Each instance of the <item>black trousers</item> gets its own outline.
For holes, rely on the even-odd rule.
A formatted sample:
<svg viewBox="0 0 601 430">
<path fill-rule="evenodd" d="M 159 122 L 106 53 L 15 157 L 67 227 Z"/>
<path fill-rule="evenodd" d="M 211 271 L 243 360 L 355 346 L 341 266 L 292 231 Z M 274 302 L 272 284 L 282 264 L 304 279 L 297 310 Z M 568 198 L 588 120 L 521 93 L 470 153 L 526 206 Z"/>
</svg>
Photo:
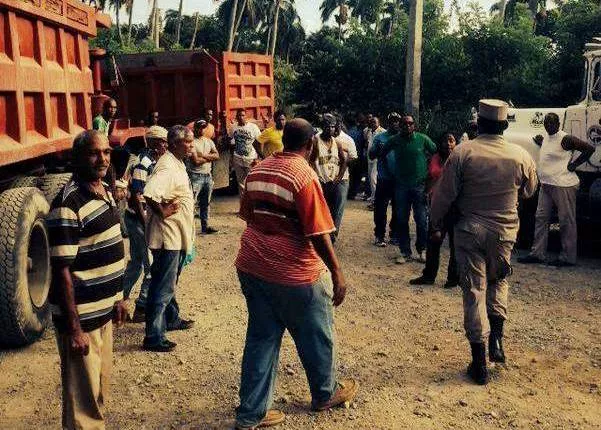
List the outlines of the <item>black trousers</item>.
<svg viewBox="0 0 601 430">
<path fill-rule="evenodd" d="M 423 270 L 423 276 L 428 279 L 435 280 L 439 269 L 440 261 L 440 250 L 445 237 L 448 235 L 449 240 L 450 254 L 448 266 L 447 281 L 458 282 L 459 277 L 455 255 L 454 242 L 454 227 L 448 219 L 445 222 L 445 228 L 441 231 L 442 235 L 440 242 L 433 242 L 429 238 L 426 251 L 426 264 Z M 430 227 L 430 231 L 432 231 L 431 226 Z"/>
<path fill-rule="evenodd" d="M 389 237 L 393 238 L 397 237 L 397 221 L 396 206 L 394 196 L 395 192 L 394 185 L 394 180 L 390 179 L 388 180 L 378 178 L 376 189 L 374 205 L 374 225 L 375 223 L 374 233 L 375 237 L 383 240 L 386 234 L 387 212 L 389 204 L 392 206 L 392 216 L 389 225 Z"/>
</svg>

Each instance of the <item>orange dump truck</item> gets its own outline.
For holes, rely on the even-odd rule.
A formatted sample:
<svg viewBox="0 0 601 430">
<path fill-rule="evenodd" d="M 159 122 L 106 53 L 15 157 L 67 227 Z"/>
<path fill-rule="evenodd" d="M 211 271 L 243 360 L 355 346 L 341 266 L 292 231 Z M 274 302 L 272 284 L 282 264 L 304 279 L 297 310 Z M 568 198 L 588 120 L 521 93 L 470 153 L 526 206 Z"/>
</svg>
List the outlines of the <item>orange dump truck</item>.
<svg viewBox="0 0 601 430">
<path fill-rule="evenodd" d="M 0 346 L 15 346 L 29 344 L 42 334 L 49 320 L 48 295 L 50 280 L 50 264 L 48 238 L 44 217 L 48 213 L 49 203 L 70 176 L 67 172 L 65 152 L 69 149 L 76 134 L 91 127 L 94 92 L 100 90 L 99 74 L 94 80 L 91 66 L 88 39 L 95 36 L 98 28 L 110 26 L 110 18 L 77 0 L 0 0 Z"/>
<path fill-rule="evenodd" d="M 159 111 L 160 124 L 167 127 L 177 124 L 187 124 L 199 118 L 207 108 L 214 112 L 213 124 L 219 129 L 218 119 L 224 112 L 229 123 L 233 122 L 237 109 L 245 109 L 247 118 L 256 122 L 262 128 L 265 121 L 274 115 L 274 91 L 273 60 L 271 56 L 255 54 L 224 52 L 219 55 L 212 55 L 205 51 L 175 51 L 121 55 L 114 61 L 104 62 L 106 68 L 102 74 L 104 92 L 113 95 L 118 104 L 118 116 L 129 118 L 129 123 L 121 126 L 117 122 L 113 134 L 122 133 L 126 136 L 129 125 L 139 125 L 146 120 L 150 112 Z M 214 165 L 215 188 L 227 187 L 229 182 L 229 153 L 221 148 L 222 157 Z"/>
</svg>

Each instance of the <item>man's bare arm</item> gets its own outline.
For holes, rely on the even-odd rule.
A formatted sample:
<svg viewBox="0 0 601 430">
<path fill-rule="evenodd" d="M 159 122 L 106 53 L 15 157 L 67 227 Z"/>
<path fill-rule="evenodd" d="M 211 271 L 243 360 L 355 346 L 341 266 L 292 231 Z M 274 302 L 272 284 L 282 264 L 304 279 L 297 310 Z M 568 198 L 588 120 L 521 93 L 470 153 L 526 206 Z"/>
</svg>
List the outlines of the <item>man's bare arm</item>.
<svg viewBox="0 0 601 430">
<path fill-rule="evenodd" d="M 310 239 L 317 253 L 324 262 L 332 274 L 332 278 L 334 290 L 333 305 L 338 307 L 344 300 L 346 293 L 346 282 L 332 244 L 330 234 L 326 234 L 311 236 Z"/>
<path fill-rule="evenodd" d="M 571 135 L 566 135 L 562 140 L 561 144 L 564 149 L 568 151 L 576 150 L 581 153 L 576 159 L 568 164 L 568 170 L 573 172 L 579 166 L 589 160 L 594 153 L 595 152 L 595 148 L 587 142 L 584 141 L 576 137 Z"/>
<path fill-rule="evenodd" d="M 64 316 L 66 321 L 68 333 L 70 337 L 70 346 L 73 353 L 86 356 L 89 352 L 89 338 L 87 334 L 83 332 L 80 323 L 79 315 L 76 307 L 71 272 L 67 265 L 62 267 L 53 267 L 53 274 L 54 282 L 57 282 L 59 286 L 59 305 L 61 312 Z"/>
</svg>

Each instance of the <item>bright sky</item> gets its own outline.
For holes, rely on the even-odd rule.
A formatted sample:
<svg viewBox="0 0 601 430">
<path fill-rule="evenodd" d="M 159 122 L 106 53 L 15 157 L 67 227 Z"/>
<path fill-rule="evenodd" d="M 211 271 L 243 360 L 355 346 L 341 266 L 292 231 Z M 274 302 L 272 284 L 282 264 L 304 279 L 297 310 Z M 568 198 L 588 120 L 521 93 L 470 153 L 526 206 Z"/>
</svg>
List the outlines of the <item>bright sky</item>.
<svg viewBox="0 0 601 430">
<path fill-rule="evenodd" d="M 307 32 L 311 33 L 317 31 L 321 25 L 319 7 L 321 0 L 294 0 L 303 25 Z M 211 15 L 219 5 L 219 1 L 211 0 L 184 0 L 184 13 L 191 14 L 197 11 L 204 15 Z M 151 2 L 148 0 L 136 0 L 134 3 L 134 22 L 142 22 L 147 20 L 149 15 Z M 159 8 L 164 10 L 169 9 L 177 9 L 179 4 L 179 0 L 158 0 Z M 479 3 L 483 6 L 485 10 L 488 10 L 495 0 L 480 0 Z M 469 0 L 459 0 L 460 7 L 467 4 Z M 450 0 L 445 0 L 445 5 L 448 7 Z"/>
</svg>

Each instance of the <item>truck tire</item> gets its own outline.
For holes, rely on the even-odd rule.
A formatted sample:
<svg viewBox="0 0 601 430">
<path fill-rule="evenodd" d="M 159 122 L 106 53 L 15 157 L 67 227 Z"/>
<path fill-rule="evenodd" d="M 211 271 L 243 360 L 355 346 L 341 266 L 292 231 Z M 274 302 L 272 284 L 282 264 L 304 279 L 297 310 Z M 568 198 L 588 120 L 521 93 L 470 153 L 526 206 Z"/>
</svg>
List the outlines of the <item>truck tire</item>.
<svg viewBox="0 0 601 430">
<path fill-rule="evenodd" d="M 49 206 L 43 194 L 36 187 L 8 189 L 0 195 L 0 345 L 15 347 L 30 344 L 42 335 L 49 321 L 49 312 L 48 295 L 51 277 L 49 244 L 45 218 L 49 210 Z"/>
<path fill-rule="evenodd" d="M 589 205 L 590 209 L 589 210 L 591 215 L 594 214 L 598 214 L 601 209 L 601 179 L 594 180 L 589 189 Z"/>
<path fill-rule="evenodd" d="M 38 186 L 38 182 L 40 178 L 36 176 L 23 176 L 17 178 L 13 180 L 9 187 L 9 188 L 32 187 L 36 187 Z"/>
<path fill-rule="evenodd" d="M 66 173 L 62 174 L 49 174 L 44 176 L 40 178 L 38 185 L 40 189 L 46 198 L 47 201 L 50 205 L 54 199 L 61 189 L 70 181 L 72 177 L 72 173 Z"/>
</svg>

